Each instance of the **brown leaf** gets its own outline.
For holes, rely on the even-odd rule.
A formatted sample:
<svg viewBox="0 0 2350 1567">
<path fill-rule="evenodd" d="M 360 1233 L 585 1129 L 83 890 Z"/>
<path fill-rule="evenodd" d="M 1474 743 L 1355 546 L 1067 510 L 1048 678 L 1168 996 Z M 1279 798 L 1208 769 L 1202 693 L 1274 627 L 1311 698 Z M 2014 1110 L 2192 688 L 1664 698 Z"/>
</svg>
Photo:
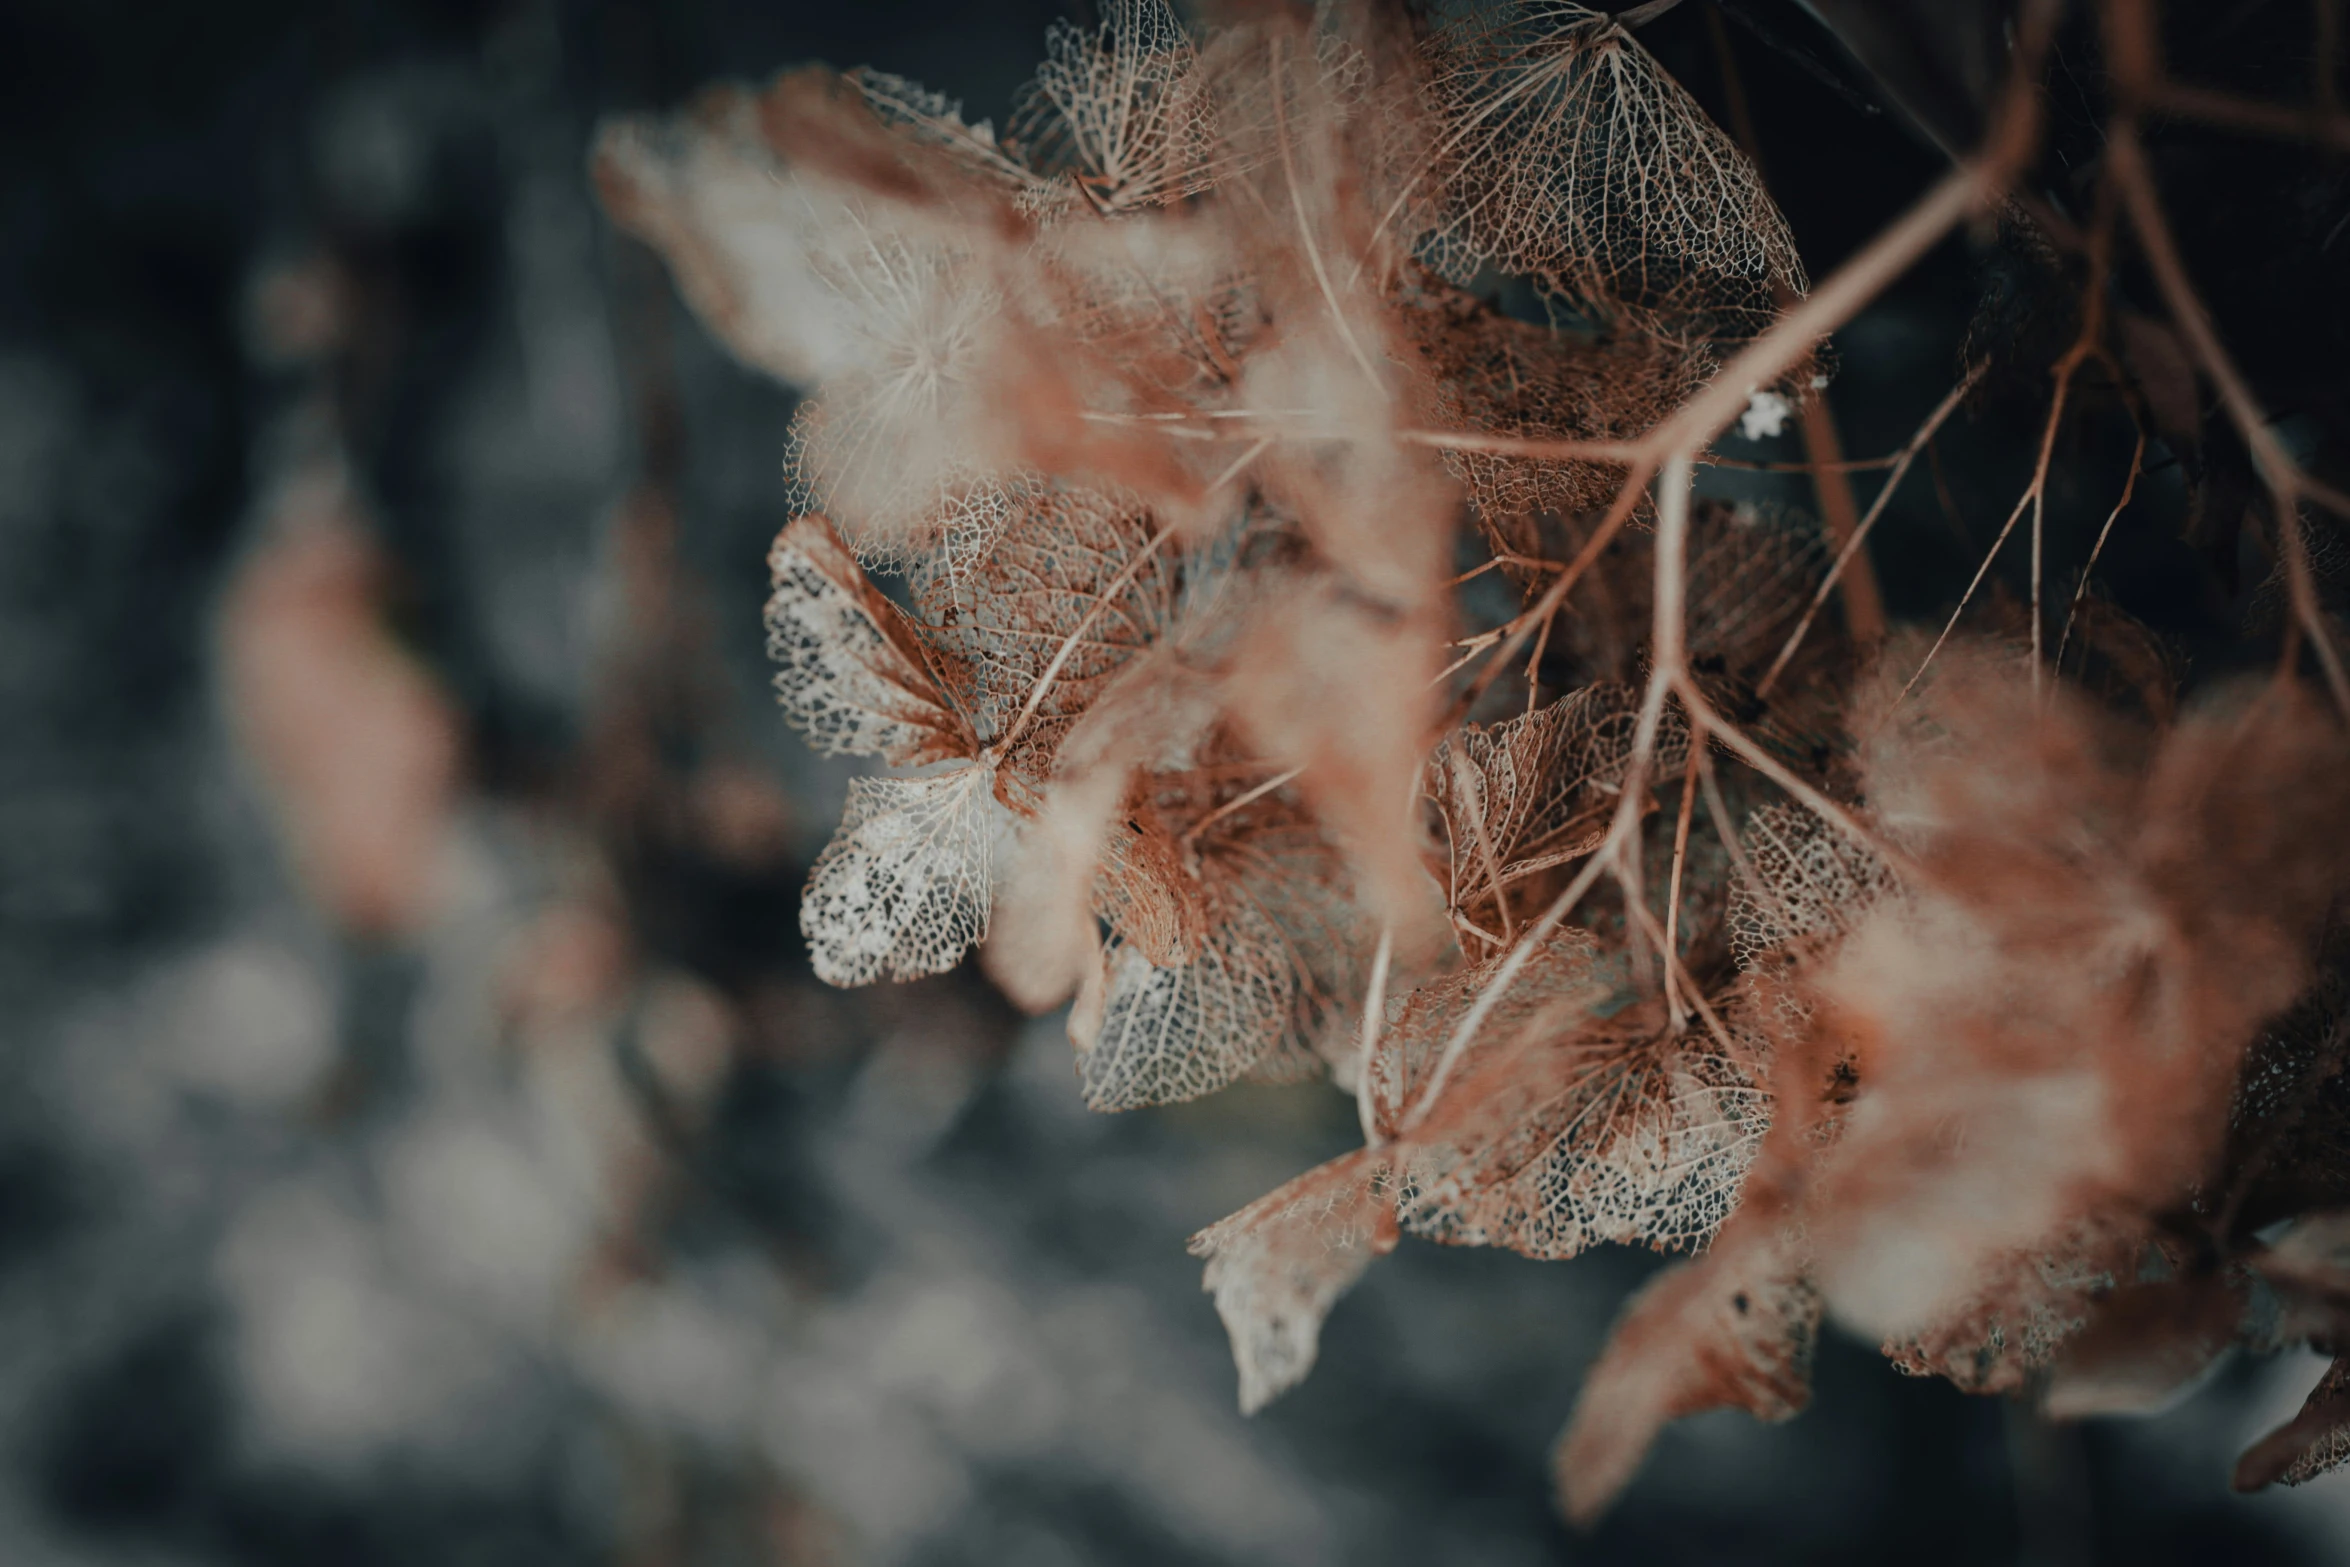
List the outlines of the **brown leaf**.
<svg viewBox="0 0 2350 1567">
<path fill-rule="evenodd" d="M 1438 244 L 1487 262 L 1605 315 L 1628 306 L 1664 317 L 1702 315 L 1701 335 L 1750 336 L 1774 318 L 1777 296 L 1802 294 L 1807 282 L 1790 233 L 1742 152 L 1627 32 L 1601 11 L 1548 1 L 1483 9 L 1431 37 L 1430 102 L 1445 132 L 1440 173 L 1448 210 Z"/>
<path fill-rule="evenodd" d="M 1383 1197 L 1384 1160 L 1365 1149 L 1314 1168 L 1191 1238 L 1191 1253 L 1208 1259 L 1203 1282 L 1227 1328 L 1240 1376 L 1240 1407 L 1248 1415 L 1305 1378 L 1316 1360 L 1320 1328 L 1338 1297 L 1352 1286 L 1373 1258 L 1394 1245 L 1393 1216 Z"/>
<path fill-rule="evenodd" d="M 1881 739 L 1870 764 L 1871 806 L 1903 828 L 1921 877 L 1904 899 L 1878 905 L 1844 943 L 1818 985 L 1859 1047 L 1860 1092 L 1810 1202 L 1822 1283 L 1839 1314 L 1894 1337 L 1917 1329 L 1964 1300 L 1980 1267 L 1998 1254 L 2042 1245 L 2078 1214 L 2107 1208 L 2150 1215 L 2180 1201 L 2219 1155 L 2236 1070 L 2259 1027 L 2308 981 L 2310 946 L 2325 907 L 2350 871 L 2335 822 L 2350 808 L 2350 751 L 2335 728 L 2292 700 L 2272 695 L 2205 706 L 2145 754 L 2136 736 L 2100 725 L 2058 693 L 2035 706 L 2024 681 L 1986 664 L 1926 698 L 1914 739 Z"/>
<path fill-rule="evenodd" d="M 1394 298 L 1402 331 L 1420 357 L 1432 383 L 1435 423 L 1448 431 L 1519 438 L 1589 441 L 1638 438 L 1702 384 L 1702 364 L 1684 348 L 1643 333 L 1622 333 L 1595 341 L 1517 320 L 1416 266 L 1406 271 Z M 1625 473 L 1619 464 L 1448 449 L 1444 465 L 1466 490 L 1487 538 L 1496 550 L 1529 559 L 1551 558 L 1539 517 L 1601 510 L 1612 501 Z M 1517 566 L 1511 574 L 1539 585 L 1541 578 Z"/>
<path fill-rule="evenodd" d="M 1527 881 L 1589 852 L 1603 839 L 1631 762 L 1640 694 L 1628 686 L 1602 684 L 1578 689 L 1526 715 L 1489 727 L 1471 724 L 1439 744 L 1426 765 L 1424 787 L 1446 832 L 1447 900 L 1455 924 L 1464 936 L 1498 948 L 1515 930 L 1510 895 Z M 1687 731 L 1675 721 L 1660 735 L 1649 779 L 1674 774 L 1686 759 Z"/>
<path fill-rule="evenodd" d="M 1150 513 L 1128 499 L 1073 487 L 1038 483 L 1007 491 L 1007 514 L 997 540 L 956 569 L 951 558 L 929 563 L 915 575 L 915 596 L 932 642 L 951 661 L 984 743 L 1002 742 L 1016 723 L 1027 721 L 1006 763 L 1040 779 L 1049 772 L 1057 741 L 1127 663 L 1163 639 L 1173 627 L 1183 570 Z"/>
<path fill-rule="evenodd" d="M 1315 1046 L 1323 1030 L 1360 992 L 1360 970 L 1369 942 L 1342 857 L 1306 815 L 1276 793 L 1216 815 L 1245 791 L 1200 792 L 1180 778 L 1162 782 L 1157 808 L 1179 807 L 1183 826 L 1162 863 L 1174 879 L 1155 894 L 1198 923 L 1200 945 L 1188 952 L 1148 951 L 1145 941 L 1115 933 L 1105 952 L 1107 987 L 1099 1034 L 1078 1062 L 1086 1103 L 1099 1111 L 1191 1099 L 1253 1074 L 1292 1078 L 1319 1066 Z"/>
<path fill-rule="evenodd" d="M 2350 1459 L 2350 1355 L 2336 1356 L 2293 1420 L 2259 1440 L 2240 1457 L 2231 1480 L 2238 1492 L 2255 1492 L 2277 1482 L 2295 1486 L 2333 1471 Z"/>
<path fill-rule="evenodd" d="M 1896 1370 L 1913 1376 L 1941 1376 L 1963 1391 L 1980 1394 L 2014 1393 L 2026 1387 L 2090 1321 L 2096 1302 L 2134 1276 L 2141 1243 L 2139 1225 L 2087 1217 L 2045 1245 L 1992 1257 L 1976 1270 L 1974 1293 L 1929 1325 L 1881 1346 Z"/>
<path fill-rule="evenodd" d="M 1732 1210 L 1769 1120 L 1768 1100 L 1751 1054 L 1727 1051 L 1705 1032 L 1675 1033 L 1654 1004 L 1639 1004 L 1601 1019 L 1570 1003 L 1547 1005 L 1512 1039 L 1490 1022 L 1497 1044 L 1447 1088 L 1443 1101 L 1398 1154 L 1402 1185 L 1397 1212 L 1411 1232 L 1450 1244 L 1503 1246 L 1535 1258 L 1566 1258 L 1604 1242 L 1696 1249 L 1708 1242 Z M 1409 1003 L 1394 1032 L 1402 1041 L 1416 1032 L 1415 1007 Z"/>
<path fill-rule="evenodd" d="M 1587 1528 L 1621 1493 L 1665 1424 L 1704 1410 L 1738 1407 L 1767 1422 L 1789 1419 L 1808 1404 L 1810 1363 L 1821 1299 L 1803 1276 L 1791 1242 L 1779 1236 L 1757 1235 L 1661 1273 L 1628 1303 L 1599 1359 L 1586 1377 L 1575 1413 L 1554 1454 L 1556 1482 L 1569 1519 Z"/>
<path fill-rule="evenodd" d="M 2073 1419 L 2096 1415 L 2149 1412 L 2160 1407 L 2210 1367 L 2236 1342 L 2248 1307 L 2243 1279 L 2217 1274 L 2199 1274 L 2122 1287 L 2096 1304 L 2085 1330 L 2067 1344 L 2052 1366 L 2044 1407 L 2050 1418 Z"/>
<path fill-rule="evenodd" d="M 970 721 L 939 681 L 921 630 L 874 586 L 827 519 L 814 515 L 798 518 L 778 535 L 767 558 L 774 586 L 765 609 L 768 657 L 778 666 L 773 681 L 786 716 L 820 753 L 875 756 L 905 766 L 973 757 L 980 747 Z"/>
</svg>

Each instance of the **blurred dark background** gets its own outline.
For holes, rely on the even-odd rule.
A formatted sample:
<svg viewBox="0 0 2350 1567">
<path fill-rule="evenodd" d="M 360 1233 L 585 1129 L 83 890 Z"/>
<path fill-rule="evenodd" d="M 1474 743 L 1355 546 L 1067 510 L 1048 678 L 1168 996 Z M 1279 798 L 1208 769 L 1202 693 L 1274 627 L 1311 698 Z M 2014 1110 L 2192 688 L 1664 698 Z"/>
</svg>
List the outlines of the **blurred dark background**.
<svg viewBox="0 0 2350 1567">
<path fill-rule="evenodd" d="M 1109 1119 L 1082 1111 L 1057 1019 L 1021 1020 L 971 975 L 852 995 L 817 986 L 798 948 L 795 892 L 837 812 L 846 772 L 811 758 L 767 703 L 759 616 L 792 394 L 729 361 L 592 202 L 584 156 L 596 120 L 808 60 L 878 64 L 1002 116 L 1062 7 L 1047 0 L 230 2 L 206 7 L 16 0 L 0 14 L 0 1511 L 0 1564 L 1355 1564 L 2338 1561 L 2350 1554 L 2350 1481 L 2246 1501 L 2224 1490 L 2234 1452 L 2297 1405 L 2316 1363 L 2236 1362 L 2164 1416 L 2066 1430 L 1890 1372 L 1868 1346 L 1830 1339 L 1813 1410 L 1784 1428 L 1707 1416 L 1669 1433 L 1625 1503 L 1594 1536 L 1569 1536 L 1549 1510 L 1546 1451 L 1618 1303 L 1656 1259 L 1618 1252 L 1555 1265 L 1408 1243 L 1336 1310 L 1314 1378 L 1247 1423 L 1186 1235 L 1352 1140 L 1352 1109 L 1326 1090 L 1239 1090 L 1200 1105 Z M 1987 344 L 2009 389 L 1952 426 L 1894 511 L 1878 559 L 1897 618 L 1939 616 L 2029 472 L 2060 267 L 1988 229 L 1948 245 L 1841 336 L 1833 405 L 1850 453 L 1891 451 Z M 1938 174 L 1944 156 L 1793 0 L 1683 5 L 1647 41 L 1721 115 L 1727 39 L 1774 188 L 1818 277 Z M 2187 138 L 2162 143 L 2194 260 L 2306 453 L 2322 451 L 2340 396 L 2342 168 L 2302 150 Z M 2185 539 L 2227 463 L 2161 446 L 2100 578 L 2196 668 L 2220 667 L 2257 584 L 2236 579 L 2236 534 Z M 2068 585 L 2122 478 L 2129 425 L 2109 399 L 2070 433 L 2054 499 L 2052 570 Z M 2263 92 L 2308 36 L 2294 4 L 2185 7 Z M 2073 50 L 2044 189 L 2096 154 L 2094 62 Z M 1717 472 L 1726 492 L 1809 506 L 1795 482 Z M 1793 432 L 1751 454 L 1799 459 Z"/>
</svg>

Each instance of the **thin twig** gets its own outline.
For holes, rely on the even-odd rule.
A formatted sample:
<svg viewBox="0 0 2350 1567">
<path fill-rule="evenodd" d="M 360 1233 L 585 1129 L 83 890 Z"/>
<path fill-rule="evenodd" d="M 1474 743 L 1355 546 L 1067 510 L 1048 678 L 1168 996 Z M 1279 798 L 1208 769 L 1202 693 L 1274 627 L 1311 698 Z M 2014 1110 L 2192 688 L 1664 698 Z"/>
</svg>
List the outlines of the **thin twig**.
<svg viewBox="0 0 2350 1567">
<path fill-rule="evenodd" d="M 2069 607 L 2052 666 L 2059 675 L 2077 614 L 2087 595 L 2096 563 L 2116 522 L 2133 498 L 2135 486 L 2140 476 L 2147 442 L 2142 428 L 2137 435 L 2125 483 L 2120 496 L 2098 533 Z"/>
<path fill-rule="evenodd" d="M 1383 921 L 1366 992 L 1357 1070 L 1356 1097 L 1358 1116 L 1366 1147 L 1374 1150 L 1383 1143 L 1372 1098 L 1372 1071 L 1384 1016 L 1385 997 L 1393 951 L 1393 921 Z"/>
<path fill-rule="evenodd" d="M 2172 318 L 2205 373 L 2209 375 L 2274 500 L 2289 597 L 2298 624 L 2310 642 L 2337 707 L 2350 718 L 2350 680 L 2319 605 L 2299 519 L 2302 502 L 2310 500 L 2350 517 L 2350 499 L 2311 478 L 2288 454 L 2222 343 L 2205 307 L 2189 281 L 2164 213 L 2131 115 L 2118 114 L 2108 127 L 2108 178 L 2115 184 Z M 2107 13 L 2118 30 L 2125 7 L 2115 4 Z"/>
<path fill-rule="evenodd" d="M 1859 552 L 1921 449 L 1929 445 L 1935 433 L 1986 371 L 1988 361 L 1976 363 L 1927 418 L 1894 460 L 1893 469 L 1865 516 L 1852 531 L 1803 614 L 1756 687 L 1757 698 L 1767 696 L 1794 655 L 1847 564 Z"/>
<path fill-rule="evenodd" d="M 1206 828 L 1222 818 L 1232 814 L 1301 776 L 1305 769 L 1302 765 L 1276 775 L 1251 788 L 1239 796 L 1203 816 L 1186 831 L 1183 840 L 1186 844 L 1196 841 Z"/>
<path fill-rule="evenodd" d="M 1668 888 L 1668 908 L 1662 944 L 1669 960 L 1666 979 L 1666 999 L 1675 1033 L 1685 1029 L 1685 1017 L 1673 979 L 1677 961 L 1677 945 L 1683 871 L 1695 800 L 1698 767 L 1703 754 L 1703 745 L 1693 742 L 1689 747 L 1689 759 L 1685 767 Z"/>
<path fill-rule="evenodd" d="M 1339 300 L 1318 245 L 1297 178 L 1284 107 L 1286 91 L 1282 58 L 1284 39 L 1276 33 L 1269 44 L 1276 139 L 1284 177 L 1302 245 L 1321 294 L 1329 307 L 1334 323 L 1350 353 L 1373 386 L 1384 388 L 1385 384 L 1354 331 Z"/>
</svg>

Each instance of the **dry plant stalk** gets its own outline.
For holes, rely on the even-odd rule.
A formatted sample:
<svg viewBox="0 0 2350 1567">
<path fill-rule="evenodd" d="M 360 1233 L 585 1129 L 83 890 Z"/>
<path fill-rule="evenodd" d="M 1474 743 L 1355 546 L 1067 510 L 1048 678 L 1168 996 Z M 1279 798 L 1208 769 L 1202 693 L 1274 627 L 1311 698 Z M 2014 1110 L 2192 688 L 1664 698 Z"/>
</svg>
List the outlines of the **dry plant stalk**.
<svg viewBox="0 0 2350 1567">
<path fill-rule="evenodd" d="M 1972 370 L 1893 457 L 1887 487 L 1833 555 L 1809 529 L 1692 498 L 1692 471 L 1760 387 L 1809 396 L 1819 343 L 1957 225 L 1994 207 L 2037 145 L 2037 84 L 2055 8 L 2024 7 L 2008 98 L 1987 144 L 1816 290 L 1753 169 L 1622 24 L 1567 0 L 1523 0 L 1456 20 L 1371 7 L 1270 8 L 1197 36 L 1158 0 L 1111 0 L 1098 31 L 1062 28 L 1006 136 L 898 77 L 807 71 L 604 132 L 596 169 L 614 218 L 664 252 L 696 308 L 738 355 L 810 390 L 790 443 L 802 514 L 776 540 L 768 621 L 785 713 L 821 750 L 880 759 L 812 873 L 802 920 L 819 975 L 849 986 L 945 970 L 976 946 L 1008 993 L 1039 1010 L 1066 1002 L 1086 1101 L 1111 1110 L 1326 1074 L 1357 1096 L 1366 1143 L 1196 1236 L 1251 1410 L 1305 1376 L 1331 1305 L 1402 1233 L 1559 1259 L 1606 1241 L 1692 1251 L 1629 1306 L 1559 1450 L 1565 1506 L 1589 1520 L 1621 1490 L 1664 1421 L 1725 1404 L 1777 1419 L 1800 1409 L 1821 1313 L 1879 1338 L 1900 1367 L 2082 1413 L 2155 1397 L 2245 1333 L 2235 1279 L 2265 1263 L 2303 1338 L 2342 1338 L 2350 1262 L 2263 1251 L 2250 1228 L 2350 1200 L 2318 1139 L 2350 1136 L 2333 995 L 2350 743 L 2286 665 L 2268 690 L 2212 692 L 2177 717 L 2166 684 L 2129 720 L 2063 672 L 2066 647 L 2119 664 L 2127 618 L 2076 597 L 2051 662 L 2040 617 L 2047 463 L 2078 367 L 2117 364 L 2094 304 L 2062 362 L 2031 488 L 2033 620 L 2013 645 L 1954 636 L 1864 651 L 1819 613 L 1900 481 L 1975 380 Z M 2196 109 L 2146 61 L 2141 12 L 2111 10 L 2126 99 L 2093 245 L 2098 280 L 2124 216 L 2285 510 L 2340 504 L 2269 436 L 2180 272 L 2127 115 Z M 2248 1483 L 2315 1472 L 2350 1452 L 2338 1371 L 2299 1421 L 2246 1458 Z M 1604 327 L 1583 340 L 1510 318 L 1458 284 L 1498 270 Z M 2297 530 L 2283 529 L 2299 635 L 2350 711 Z M 1472 629 L 1460 589 L 1491 567 L 1519 590 L 1518 613 Z M 1453 576 L 1465 523 L 1486 565 Z"/>
</svg>

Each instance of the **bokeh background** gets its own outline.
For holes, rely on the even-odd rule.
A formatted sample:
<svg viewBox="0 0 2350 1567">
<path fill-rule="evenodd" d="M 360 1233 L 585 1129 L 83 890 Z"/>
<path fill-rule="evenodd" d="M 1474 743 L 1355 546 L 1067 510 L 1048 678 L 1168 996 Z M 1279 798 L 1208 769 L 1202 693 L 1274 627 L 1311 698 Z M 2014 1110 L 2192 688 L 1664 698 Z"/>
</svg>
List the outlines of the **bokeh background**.
<svg viewBox="0 0 2350 1567">
<path fill-rule="evenodd" d="M 1574 1537 L 1550 1513 L 1545 1455 L 1620 1300 L 1658 1261 L 1628 1252 L 1551 1265 L 1408 1242 L 1336 1310 L 1312 1380 L 1249 1422 L 1186 1236 L 1351 1141 L 1352 1109 L 1327 1089 L 1235 1090 L 1203 1104 L 1112 1118 L 1083 1111 L 1058 1020 L 1017 1017 L 972 974 L 853 995 L 814 982 L 795 933 L 796 887 L 836 816 L 847 773 L 808 755 L 768 702 L 758 618 L 793 394 L 731 362 L 595 207 L 584 160 L 596 121 L 809 60 L 880 64 L 1002 115 L 1063 6 L 1044 0 L 228 0 L 210 6 L 11 0 L 0 26 L 0 1553 L 8 1567 L 186 1564 L 974 1564 L 2332 1562 L 2350 1558 L 2350 1480 L 2247 1501 L 2224 1490 L 2233 1453 L 2296 1406 L 2317 1363 L 2237 1361 L 2160 1417 L 2069 1429 L 1891 1373 L 1869 1347 L 1830 1337 L 1812 1410 L 1783 1428 L 1718 1415 L 1673 1429 L 1613 1518 Z M 1792 0 L 1751 0 L 1723 11 L 1772 181 L 1818 276 L 1936 175 L 1941 159 Z M 2029 320 L 2011 249 L 1982 233 L 1952 243 L 1842 335 L 1834 404 L 1850 452 L 1890 451 L 1951 383 L 1967 340 Z M 1952 429 L 1890 523 L 1880 561 L 1896 614 L 1927 617 L 1997 524 L 2028 466 L 2036 419 L 1992 408 Z M 2107 580 L 2189 651 L 2230 608 L 2197 597 L 2179 472 L 2156 466 Z M 2335 167 L 2330 208 L 2227 184 L 2232 211 L 2193 210 L 2188 240 L 2226 223 L 2250 267 L 2311 250 L 2344 200 Z M 2058 557 L 2074 563 L 2117 487 L 2127 440 L 2090 421 L 2055 493 Z M 1651 30 L 1656 52 L 1719 109 L 1718 20 L 1691 3 Z M 1730 492 L 1809 505 L 1782 481 L 1717 473 Z"/>
</svg>

